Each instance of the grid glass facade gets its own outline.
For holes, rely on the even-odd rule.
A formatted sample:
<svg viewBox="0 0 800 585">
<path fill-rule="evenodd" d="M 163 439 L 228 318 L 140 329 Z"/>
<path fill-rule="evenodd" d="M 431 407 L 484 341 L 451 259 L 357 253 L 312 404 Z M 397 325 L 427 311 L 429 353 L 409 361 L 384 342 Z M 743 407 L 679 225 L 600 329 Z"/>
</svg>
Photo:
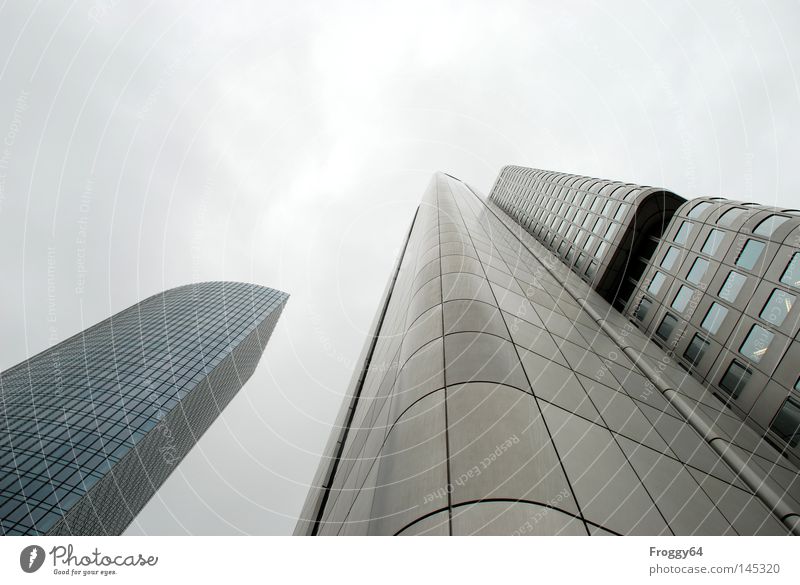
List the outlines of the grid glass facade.
<svg viewBox="0 0 800 585">
<path fill-rule="evenodd" d="M 765 442 L 598 293 L 584 271 L 577 271 L 544 241 L 536 225 L 522 225 L 491 198 L 485 200 L 459 180 L 440 173 L 433 178 L 419 208 L 298 523 L 295 534 L 343 535 L 358 534 L 550 534 L 581 535 L 646 534 L 783 534 L 800 531 L 800 484 L 796 468 Z M 608 197 L 584 203 L 602 211 Z M 616 214 L 616 199 L 605 213 Z"/>
<path fill-rule="evenodd" d="M 213 282 L 182 286 L 148 298 L 0 374 L 0 523 L 4 535 L 61 534 L 120 534 L 252 373 L 288 296 L 280 291 L 243 283 Z"/>
</svg>

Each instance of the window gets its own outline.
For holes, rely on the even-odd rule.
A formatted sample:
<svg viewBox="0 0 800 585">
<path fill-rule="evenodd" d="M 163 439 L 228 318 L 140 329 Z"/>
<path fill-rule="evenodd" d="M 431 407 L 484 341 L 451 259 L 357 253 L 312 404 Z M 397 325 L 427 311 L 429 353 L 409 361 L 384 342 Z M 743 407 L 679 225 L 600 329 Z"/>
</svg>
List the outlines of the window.
<svg viewBox="0 0 800 585">
<path fill-rule="evenodd" d="M 666 276 L 660 272 L 656 272 L 648 288 L 648 292 L 654 295 L 657 295 L 666 279 Z"/>
<path fill-rule="evenodd" d="M 706 239 L 701 252 L 713 257 L 716 253 L 725 235 L 723 231 L 715 229 L 712 229 Z"/>
<path fill-rule="evenodd" d="M 791 395 L 784 403 L 781 409 L 774 419 L 770 428 L 782 439 L 787 442 L 790 446 L 795 447 L 800 443 L 800 401 Z"/>
<path fill-rule="evenodd" d="M 800 252 L 793 255 L 781 278 L 781 282 L 795 288 L 800 288 Z"/>
<path fill-rule="evenodd" d="M 686 286 L 681 286 L 672 303 L 671 307 L 677 311 L 682 313 L 686 308 L 692 296 L 694 291 L 690 288 Z"/>
<path fill-rule="evenodd" d="M 688 237 L 692 230 L 693 222 L 683 221 L 673 241 L 678 244 L 684 244 L 688 241 Z"/>
<path fill-rule="evenodd" d="M 669 247 L 664 257 L 661 262 L 661 267 L 669 271 L 673 266 L 679 254 L 678 250 L 673 247 Z"/>
<path fill-rule="evenodd" d="M 701 334 L 695 334 L 692 339 L 685 352 L 684 351 L 684 356 L 693 366 L 700 362 L 705 352 L 709 345 L 709 342 L 699 335 Z"/>
<path fill-rule="evenodd" d="M 747 240 L 747 241 L 742 251 L 736 261 L 736 265 L 749 270 L 753 269 L 761 254 L 765 247 L 765 243 L 757 240 Z"/>
<path fill-rule="evenodd" d="M 666 341 L 668 339 L 678 322 L 677 318 L 672 315 L 667 313 L 664 317 L 656 332 L 659 337 Z"/>
<path fill-rule="evenodd" d="M 596 236 L 590 235 L 587 239 L 583 247 L 584 251 L 589 251 L 594 245 L 596 242 Z"/>
<path fill-rule="evenodd" d="M 788 217 L 777 215 L 771 215 L 758 224 L 753 233 L 766 237 L 770 237 L 777 228 L 789 219 Z"/>
<path fill-rule="evenodd" d="M 699 217 L 705 210 L 709 208 L 712 204 L 708 202 L 701 202 L 693 207 L 693 209 L 688 213 L 688 217 L 695 219 Z"/>
<path fill-rule="evenodd" d="M 746 212 L 746 210 L 739 208 L 732 208 L 722 214 L 722 215 L 717 222 L 718 225 L 725 226 L 731 226 L 737 218 Z"/>
<path fill-rule="evenodd" d="M 633 315 L 640 321 L 644 321 L 649 311 L 652 306 L 652 301 L 644 296 L 640 301 Z"/>
<path fill-rule="evenodd" d="M 625 204 L 620 204 L 620 205 L 617 209 L 614 216 L 614 220 L 619 221 L 621 221 L 623 217 L 626 213 L 629 206 Z"/>
<path fill-rule="evenodd" d="M 693 264 L 687 276 L 688 281 L 694 284 L 699 284 L 706 273 L 709 266 L 709 262 L 702 258 L 698 257 Z"/>
<path fill-rule="evenodd" d="M 606 230 L 605 236 L 604 236 L 607 240 L 611 241 L 616 232 L 618 228 L 619 224 L 613 223 L 611 223 Z"/>
<path fill-rule="evenodd" d="M 587 266 L 586 272 L 587 276 L 592 277 L 596 274 L 597 268 L 598 265 L 596 261 L 591 261 L 588 267 Z"/>
<path fill-rule="evenodd" d="M 742 390 L 747 384 L 751 376 L 751 372 L 745 366 L 734 360 L 720 381 L 719 386 L 734 398 L 738 398 Z"/>
<path fill-rule="evenodd" d="M 596 258 L 602 258 L 604 255 L 608 247 L 608 243 L 604 241 L 602 241 L 595 254 Z"/>
<path fill-rule="evenodd" d="M 731 271 L 725 281 L 718 293 L 719 297 L 732 303 L 735 301 L 747 278 L 743 275 L 734 271 Z"/>
<path fill-rule="evenodd" d="M 713 334 L 716 334 L 724 320 L 729 310 L 722 305 L 715 302 L 710 307 L 700 327 Z"/>
<path fill-rule="evenodd" d="M 770 344 L 774 337 L 774 334 L 759 325 L 754 325 L 751 330 L 740 349 L 740 353 L 752 361 L 758 363 L 765 354 Z"/>
<path fill-rule="evenodd" d="M 760 318 L 774 325 L 779 326 L 783 323 L 786 317 L 791 310 L 796 298 L 795 296 L 779 289 L 774 289 L 769 299 L 760 314 Z"/>
</svg>

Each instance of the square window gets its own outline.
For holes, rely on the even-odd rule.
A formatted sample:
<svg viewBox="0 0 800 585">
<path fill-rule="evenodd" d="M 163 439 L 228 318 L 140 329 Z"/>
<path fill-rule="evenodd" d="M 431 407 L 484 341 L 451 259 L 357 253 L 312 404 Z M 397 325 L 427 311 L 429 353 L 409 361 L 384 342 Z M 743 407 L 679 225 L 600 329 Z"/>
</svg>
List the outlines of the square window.
<svg viewBox="0 0 800 585">
<path fill-rule="evenodd" d="M 796 447 L 800 441 L 800 401 L 790 396 L 784 403 L 781 409 L 775 417 L 770 428 L 780 437 L 792 447 Z"/>
<path fill-rule="evenodd" d="M 640 301 L 633 315 L 640 321 L 644 321 L 649 311 L 652 306 L 652 301 L 644 296 Z"/>
<path fill-rule="evenodd" d="M 719 384 L 721 388 L 734 398 L 737 398 L 750 379 L 752 373 L 745 366 L 734 360 L 731 364 L 721 380 Z"/>
<path fill-rule="evenodd" d="M 732 303 L 735 301 L 747 278 L 743 275 L 734 271 L 731 271 L 725 281 L 718 293 L 719 297 Z"/>
<path fill-rule="evenodd" d="M 779 289 L 774 289 L 769 299 L 760 314 L 760 318 L 779 327 L 783 322 L 791 310 L 796 299 L 795 296 Z"/>
<path fill-rule="evenodd" d="M 775 215 L 771 215 L 758 224 L 753 233 L 766 237 L 771 236 L 777 227 L 778 227 L 788 220 L 789 218 L 785 216 Z"/>
<path fill-rule="evenodd" d="M 716 334 L 724 320 L 728 312 L 728 309 L 720 304 L 715 302 L 710 307 L 700 327 L 713 334 Z"/>
<path fill-rule="evenodd" d="M 699 334 L 695 334 L 692 339 L 689 345 L 684 353 L 684 357 L 694 366 L 701 361 L 704 354 L 709 345 L 708 341 L 702 338 Z"/>
<path fill-rule="evenodd" d="M 775 335 L 759 325 L 754 325 L 751 329 L 740 349 L 740 353 L 752 361 L 758 363 L 766 353 L 769 346 Z"/>
<path fill-rule="evenodd" d="M 757 240 L 747 240 L 747 241 L 742 251 L 736 261 L 736 265 L 749 270 L 753 269 L 765 247 L 765 243 Z"/>
<path fill-rule="evenodd" d="M 721 243 L 725 235 L 723 231 L 715 229 L 712 229 L 706 239 L 701 252 L 710 256 L 714 256 L 718 250 Z"/>
<path fill-rule="evenodd" d="M 656 272 L 652 279 L 650 284 L 648 288 L 648 292 L 654 295 L 657 295 L 666 279 L 666 276 L 660 272 Z"/>
<path fill-rule="evenodd" d="M 693 226 L 693 222 L 683 221 L 673 241 L 678 244 L 684 244 L 687 242 L 689 234 L 690 234 Z"/>
<path fill-rule="evenodd" d="M 708 269 L 710 263 L 706 260 L 698 257 L 694 262 L 687 276 L 688 281 L 694 284 L 700 284 Z"/>
<path fill-rule="evenodd" d="M 800 252 L 793 255 L 781 278 L 781 282 L 795 288 L 800 288 Z"/>
<path fill-rule="evenodd" d="M 671 270 L 679 254 L 678 250 L 673 247 L 669 247 L 664 257 L 661 262 L 661 266 L 666 270 Z"/>
<path fill-rule="evenodd" d="M 677 318 L 672 315 L 667 313 L 664 317 L 656 332 L 657 335 L 664 340 L 667 340 L 673 331 L 678 322 Z"/>
<path fill-rule="evenodd" d="M 681 313 L 685 310 L 692 296 L 694 291 L 690 288 L 686 286 L 681 286 L 672 303 L 672 308 Z"/>
</svg>

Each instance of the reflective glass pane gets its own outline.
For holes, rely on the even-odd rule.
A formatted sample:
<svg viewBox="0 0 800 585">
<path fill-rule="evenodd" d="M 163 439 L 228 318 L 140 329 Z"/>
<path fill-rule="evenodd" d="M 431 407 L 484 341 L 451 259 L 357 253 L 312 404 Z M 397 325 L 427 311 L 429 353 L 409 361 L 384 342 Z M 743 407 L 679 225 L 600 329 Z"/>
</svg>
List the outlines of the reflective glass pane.
<svg viewBox="0 0 800 585">
<path fill-rule="evenodd" d="M 743 275 L 734 271 L 731 271 L 725 281 L 719 292 L 719 297 L 730 302 L 734 302 L 746 281 L 746 277 Z"/>
<path fill-rule="evenodd" d="M 669 247 L 660 265 L 667 270 L 671 270 L 679 254 L 678 250 L 673 247 Z"/>
<path fill-rule="evenodd" d="M 743 214 L 746 213 L 746 210 L 739 208 L 734 208 L 727 211 L 720 217 L 718 221 L 718 225 L 727 226 L 732 225 L 735 220 Z"/>
<path fill-rule="evenodd" d="M 707 237 L 702 249 L 702 252 L 710 256 L 714 256 L 718 250 L 721 243 L 724 237 L 724 231 L 713 229 Z"/>
<path fill-rule="evenodd" d="M 643 297 L 640 302 L 635 312 L 635 316 L 638 320 L 643 321 L 646 317 L 652 305 L 652 301 L 645 297 Z"/>
<path fill-rule="evenodd" d="M 793 397 L 789 397 L 784 404 L 771 425 L 771 429 L 791 446 L 796 447 L 800 441 L 800 402 Z"/>
<path fill-rule="evenodd" d="M 751 377 L 751 372 L 743 365 L 736 361 L 733 361 L 720 382 L 720 387 L 734 398 L 737 398 Z"/>
<path fill-rule="evenodd" d="M 672 308 L 682 313 L 686 308 L 691 298 L 694 291 L 690 288 L 686 286 L 681 286 L 672 303 Z"/>
<path fill-rule="evenodd" d="M 717 333 L 728 312 L 728 309 L 717 303 L 713 303 L 709 309 L 702 323 L 701 327 L 713 334 Z"/>
<path fill-rule="evenodd" d="M 698 218 L 705 210 L 709 208 L 712 204 L 708 202 L 702 202 L 696 205 L 695 205 L 693 209 L 688 213 L 688 218 Z"/>
<path fill-rule="evenodd" d="M 755 266 L 759 258 L 765 247 L 765 243 L 755 240 L 748 240 L 738 258 L 736 262 L 737 265 L 749 270 Z"/>
<path fill-rule="evenodd" d="M 800 288 L 800 253 L 795 253 L 786 268 L 781 278 L 781 282 L 796 288 Z"/>
<path fill-rule="evenodd" d="M 647 290 L 653 295 L 657 295 L 667 277 L 661 272 L 656 272 Z"/>
<path fill-rule="evenodd" d="M 668 313 L 664 317 L 656 332 L 658 336 L 665 340 L 669 338 L 677 323 L 677 318 L 672 315 Z"/>
<path fill-rule="evenodd" d="M 695 284 L 700 284 L 702 279 L 705 275 L 709 266 L 709 262 L 702 258 L 697 258 L 691 268 L 687 276 L 687 280 Z"/>
<path fill-rule="evenodd" d="M 790 218 L 785 216 L 775 215 L 771 215 L 757 225 L 754 231 L 755 234 L 767 237 L 771 236 L 776 229 Z"/>
<path fill-rule="evenodd" d="M 693 226 L 693 222 L 683 221 L 674 239 L 675 243 L 680 244 L 684 244 L 687 242 L 689 234 L 690 234 Z"/>
<path fill-rule="evenodd" d="M 709 342 L 702 338 L 699 334 L 695 334 L 685 352 L 684 355 L 693 365 L 698 363 L 702 358 L 709 344 Z"/>
<path fill-rule="evenodd" d="M 757 363 L 761 360 L 766 353 L 770 344 L 774 337 L 774 334 L 759 325 L 754 325 L 751 330 L 740 349 L 740 353 L 749 359 Z"/>
<path fill-rule="evenodd" d="M 791 310 L 796 298 L 795 296 L 779 289 L 774 289 L 770 297 L 760 315 L 762 319 L 779 327 L 783 322 L 788 314 Z"/>
</svg>

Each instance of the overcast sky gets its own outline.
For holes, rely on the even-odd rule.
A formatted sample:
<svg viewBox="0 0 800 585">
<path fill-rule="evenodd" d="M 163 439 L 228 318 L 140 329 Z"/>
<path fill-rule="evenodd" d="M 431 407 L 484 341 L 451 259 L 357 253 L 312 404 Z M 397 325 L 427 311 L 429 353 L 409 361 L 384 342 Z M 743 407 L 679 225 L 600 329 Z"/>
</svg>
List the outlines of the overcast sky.
<svg viewBox="0 0 800 585">
<path fill-rule="evenodd" d="M 501 166 L 510 163 L 666 187 L 688 197 L 711 195 L 784 206 L 800 207 L 800 84 L 800 5 L 796 2 L 434 2 L 187 2 L 98 0 L 91 2 L 12 0 L 0 4 L 0 369 L 5 369 L 155 292 L 188 282 L 225 279 L 253 282 L 287 291 L 292 295 L 254 376 L 130 527 L 128 534 L 283 534 L 292 530 L 393 263 L 428 179 L 437 170 L 451 173 L 487 193 Z"/>
</svg>

